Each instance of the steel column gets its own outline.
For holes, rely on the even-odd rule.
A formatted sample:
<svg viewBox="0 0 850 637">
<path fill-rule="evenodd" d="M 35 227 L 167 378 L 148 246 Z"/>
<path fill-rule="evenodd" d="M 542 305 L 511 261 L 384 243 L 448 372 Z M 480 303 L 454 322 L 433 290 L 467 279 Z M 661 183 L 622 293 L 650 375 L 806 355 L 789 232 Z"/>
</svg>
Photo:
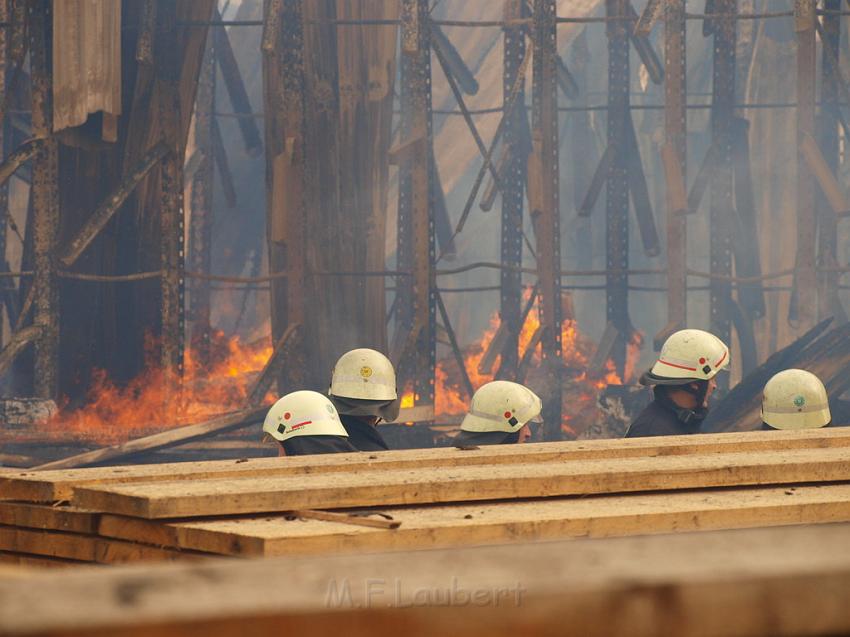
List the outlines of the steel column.
<svg viewBox="0 0 850 637">
<path fill-rule="evenodd" d="M 796 284 L 797 316 L 802 330 L 813 326 L 817 312 L 817 281 L 815 268 L 816 246 L 815 192 L 813 176 L 802 154 L 797 152 L 797 237 Z M 815 12 L 816 0 L 795 0 L 794 6 L 797 47 L 797 140 L 799 149 L 805 135 L 815 136 L 816 65 Z"/>
<path fill-rule="evenodd" d="M 837 174 L 839 154 L 838 136 L 840 99 L 839 84 L 840 80 L 839 71 L 835 64 L 835 54 L 840 51 L 841 31 L 841 16 L 836 14 L 826 14 L 823 19 L 823 48 L 821 66 L 822 75 L 821 90 L 821 107 L 818 125 L 818 139 L 820 149 L 832 174 Z M 838 265 L 837 254 L 837 218 L 824 197 L 820 194 L 817 199 L 818 239 L 818 265 L 822 268 L 830 268 Z M 838 272 L 821 271 L 818 275 L 819 320 L 835 315 L 844 315 L 838 296 Z M 841 9 L 841 0 L 825 0 L 824 7 L 827 11 L 837 11 Z"/>
<path fill-rule="evenodd" d="M 680 202 L 671 196 L 677 186 L 670 183 L 671 179 L 681 176 L 683 185 L 687 183 L 686 157 L 687 153 L 686 98 L 687 80 L 685 0 L 669 0 L 665 6 L 665 138 L 668 152 L 679 167 L 678 175 L 667 175 L 666 205 L 667 211 L 667 321 L 667 334 L 686 325 L 687 313 L 686 237 L 687 225 Z M 655 343 L 659 349 L 661 343 Z"/>
<path fill-rule="evenodd" d="M 32 98 L 32 124 L 33 136 L 44 140 L 33 159 L 32 195 L 35 306 L 34 323 L 41 331 L 36 343 L 34 378 L 34 390 L 37 397 L 56 398 L 58 393 L 58 375 L 59 307 L 55 257 L 59 220 L 58 181 L 58 145 L 52 134 L 51 24 L 50 3 L 43 0 L 31 0 L 28 5 Z"/>
<path fill-rule="evenodd" d="M 184 361 L 184 333 L 185 257 L 184 224 L 185 220 L 183 194 L 184 189 L 183 158 L 180 130 L 180 77 L 181 61 L 168 54 L 177 49 L 176 5 L 161 2 L 157 14 L 157 30 L 155 40 L 155 54 L 157 79 L 163 92 L 160 102 L 161 111 L 160 115 L 165 143 L 169 146 L 169 151 L 160 163 L 160 217 L 162 240 L 161 263 L 161 323 L 161 362 L 166 381 L 166 388 L 169 392 L 179 385 L 182 378 Z"/>
<path fill-rule="evenodd" d="M 510 98 L 526 53 L 525 31 L 519 26 L 504 27 L 503 90 L 503 116 L 506 122 L 503 143 L 503 155 L 505 159 L 501 175 L 501 263 L 507 267 L 500 271 L 500 318 L 507 328 L 507 339 L 501 351 L 502 360 L 498 373 L 500 377 L 516 379 L 518 361 L 518 339 L 521 327 L 522 293 L 521 274 L 518 269 L 522 264 L 523 244 L 523 215 L 527 160 L 529 152 L 528 143 L 524 133 L 527 129 L 527 123 L 523 126 L 519 118 L 527 118 L 525 107 L 525 90 L 521 88 L 512 103 Z M 525 16 L 525 0 L 505 0 L 504 9 L 505 22 Z"/>
<path fill-rule="evenodd" d="M 714 46 L 713 63 L 712 144 L 717 150 L 710 178 L 710 270 L 713 275 L 729 278 L 732 274 L 732 237 L 734 206 L 733 193 L 732 133 L 735 100 L 736 52 L 736 21 L 731 16 L 713 20 Z M 731 318 L 732 286 L 729 280 L 714 278 L 710 283 L 711 332 L 729 345 L 731 338 Z M 737 14 L 737 0 L 716 0 L 714 7 L 715 13 L 730 16 Z M 717 382 L 725 390 L 728 386 L 728 375 L 720 375 Z"/>
<path fill-rule="evenodd" d="M 629 23 L 621 19 L 615 19 L 607 23 L 608 57 L 607 146 L 613 150 L 606 185 L 606 270 L 606 312 L 608 324 L 616 328 L 619 336 L 612 350 L 613 356 L 618 372 L 622 375 L 625 365 L 625 345 L 632 331 L 628 308 L 628 276 L 626 272 L 629 266 L 629 197 L 627 125 L 626 121 L 630 107 L 630 52 Z M 606 0 L 606 14 L 609 18 L 622 18 L 628 15 L 629 0 Z"/>
<path fill-rule="evenodd" d="M 543 411 L 545 440 L 559 440 L 562 436 L 562 417 L 561 302 L 559 204 L 559 187 L 557 87 L 557 33 L 556 26 L 557 0 L 534 0 L 533 31 L 533 96 L 532 141 L 534 171 L 529 180 L 535 182 L 529 197 L 535 233 L 539 291 L 539 308 L 543 365 L 552 380 L 547 390 Z"/>
<path fill-rule="evenodd" d="M 6 267 L 6 232 L 8 223 L 9 185 L 7 181 L 0 185 L 0 267 Z M 1 103 L 5 97 L 5 91 L 7 90 L 6 73 L 9 49 L 8 29 L 0 27 L 0 87 L 4 92 L 4 97 L 0 99 Z M 0 155 L 5 159 L 8 147 L 7 138 L 5 133 L 6 125 L 5 113 L 0 113 Z M 9 23 L 11 15 L 9 9 L 9 0 L 0 0 L 0 23 Z M 0 309 L 0 345 L 3 341 L 3 332 L 2 309 Z M 0 283 L 3 287 L 14 288 L 13 282 L 9 280 Z M 9 316 L 10 324 L 15 318 Z"/>
<path fill-rule="evenodd" d="M 398 270 L 411 272 L 411 277 L 400 277 L 397 286 L 399 297 L 396 332 L 409 335 L 413 340 L 402 351 L 406 354 L 401 362 L 402 378 L 413 381 L 415 404 L 434 405 L 434 372 L 436 361 L 435 241 L 432 192 L 432 173 L 429 159 L 432 146 L 431 86 L 429 6 L 427 0 L 402 0 L 401 29 L 401 140 L 416 140 L 417 150 L 404 160 L 399 175 L 398 236 Z"/>
<path fill-rule="evenodd" d="M 212 131 L 215 107 L 215 50 L 213 33 L 208 33 L 205 54 L 200 73 L 195 106 L 194 126 L 195 152 L 199 154 L 200 159 L 192 179 L 191 204 L 190 251 L 191 271 L 211 274 L 211 249 L 213 220 L 214 160 L 212 141 Z M 190 294 L 193 329 L 192 347 L 196 349 L 201 363 L 205 363 L 209 360 L 211 335 L 211 298 L 210 281 L 202 279 L 192 281 Z"/>
</svg>

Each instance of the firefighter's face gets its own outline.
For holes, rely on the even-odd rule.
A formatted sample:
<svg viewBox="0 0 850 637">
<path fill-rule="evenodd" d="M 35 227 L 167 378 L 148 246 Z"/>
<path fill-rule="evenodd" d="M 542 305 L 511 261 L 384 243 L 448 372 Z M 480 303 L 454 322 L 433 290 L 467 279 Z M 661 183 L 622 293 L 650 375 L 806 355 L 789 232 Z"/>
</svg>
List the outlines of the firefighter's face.
<svg viewBox="0 0 850 637">
<path fill-rule="evenodd" d="M 703 407 L 708 407 L 708 401 L 711 396 L 717 387 L 717 381 L 713 378 L 708 381 L 708 385 L 705 398 L 703 403 Z"/>
<path fill-rule="evenodd" d="M 519 431 L 518 443 L 524 443 L 528 441 L 531 437 L 531 432 L 530 428 L 528 424 L 525 424 Z"/>
</svg>

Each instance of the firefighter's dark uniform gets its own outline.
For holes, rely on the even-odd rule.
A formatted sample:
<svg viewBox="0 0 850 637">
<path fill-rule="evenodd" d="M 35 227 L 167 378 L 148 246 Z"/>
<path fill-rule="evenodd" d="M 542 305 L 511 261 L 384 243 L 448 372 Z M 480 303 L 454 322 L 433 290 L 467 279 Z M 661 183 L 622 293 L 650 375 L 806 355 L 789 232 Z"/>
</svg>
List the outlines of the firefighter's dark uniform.
<svg viewBox="0 0 850 637">
<path fill-rule="evenodd" d="M 657 387 L 654 391 L 654 399 L 638 416 L 628 429 L 624 437 L 628 438 L 673 435 L 700 434 L 701 423 L 707 413 L 707 409 L 684 409 L 679 407 L 667 396 L 666 391 Z"/>
</svg>

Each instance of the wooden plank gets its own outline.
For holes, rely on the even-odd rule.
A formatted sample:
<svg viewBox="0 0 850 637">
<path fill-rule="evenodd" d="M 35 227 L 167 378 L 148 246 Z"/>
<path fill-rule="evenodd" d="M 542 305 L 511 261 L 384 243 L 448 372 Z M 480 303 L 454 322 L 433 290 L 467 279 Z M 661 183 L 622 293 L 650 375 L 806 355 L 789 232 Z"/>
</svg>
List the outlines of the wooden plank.
<svg viewBox="0 0 850 637">
<path fill-rule="evenodd" d="M 555 496 L 790 483 L 850 480 L 850 466 L 845 449 L 725 454 L 683 457 L 630 458 L 619 460 L 613 474 L 610 460 L 598 460 L 516 465 L 501 474 L 491 466 L 481 466 L 412 470 L 390 470 L 379 473 L 361 472 L 300 476 L 297 481 L 288 476 L 130 484 L 75 489 L 72 504 L 81 508 L 145 518 L 194 517 L 308 509 L 344 508 Z"/>
<path fill-rule="evenodd" d="M 92 451 L 44 464 L 33 469 L 40 470 L 73 468 L 129 456 L 145 451 L 151 451 L 201 439 L 208 436 L 250 425 L 263 418 L 267 410 L 265 407 L 246 409 L 214 418 L 201 423 L 176 428 L 120 444 Z"/>
<path fill-rule="evenodd" d="M 95 534 L 97 530 L 97 515 L 92 512 L 75 509 L 68 507 L 58 507 L 19 502 L 0 502 L 0 524 L 4 525 L 40 529 L 58 530 L 84 534 Z"/>
<path fill-rule="evenodd" d="M 850 630 L 850 550 L 848 525 L 704 533 L 678 536 L 615 539 L 406 553 L 385 556 L 361 555 L 316 559 L 287 558 L 192 565 L 137 566 L 119 569 L 81 569 L 66 571 L 61 578 L 38 577 L 0 581 L 0 615 L 5 635 L 99 636 L 202 635 L 209 637 L 296 634 L 352 636 L 462 634 L 466 637 L 573 634 L 592 636 L 673 634 L 683 637 L 714 634 L 769 635 L 843 634 Z"/>
<path fill-rule="evenodd" d="M 358 453 L 295 457 L 138 465 L 38 472 L 13 470 L 0 475 L 0 494 L 7 499 L 48 502 L 70 500 L 75 485 L 86 486 L 166 481 L 180 479 L 196 481 L 217 478 L 300 475 L 322 472 L 373 471 L 422 467 L 451 467 L 495 464 L 645 457 L 661 455 L 676 455 L 821 448 L 845 448 L 850 446 L 850 428 L 793 431 L 760 431 L 651 438 L 574 441 L 486 447 L 462 450 L 454 449 L 402 450 L 368 454 Z"/>
<path fill-rule="evenodd" d="M 157 561 L 183 559 L 199 560 L 207 557 L 199 553 L 152 546 L 119 540 L 100 538 L 96 536 L 45 530 L 37 530 L 0 526 L 0 550 L 86 562 L 94 562 L 108 564 L 142 561 Z"/>
<path fill-rule="evenodd" d="M 57 568 L 80 567 L 89 563 L 72 560 L 33 555 L 8 551 L 0 551 L 0 563 L 9 565 L 14 564 L 19 566 L 22 573 L 27 575 L 32 574 L 32 568 Z"/>
<path fill-rule="evenodd" d="M 297 519 L 290 516 L 258 516 L 246 518 L 161 522 L 103 514 L 99 530 L 103 536 L 150 544 L 236 556 L 271 556 L 350 553 L 365 551 L 415 550 L 588 537 L 596 538 L 818 523 L 850 522 L 850 485 L 839 485 L 745 488 L 674 493 L 601 496 L 589 498 L 554 498 L 517 502 L 483 503 L 378 510 L 402 524 L 395 530 L 355 527 L 337 522 Z"/>
</svg>

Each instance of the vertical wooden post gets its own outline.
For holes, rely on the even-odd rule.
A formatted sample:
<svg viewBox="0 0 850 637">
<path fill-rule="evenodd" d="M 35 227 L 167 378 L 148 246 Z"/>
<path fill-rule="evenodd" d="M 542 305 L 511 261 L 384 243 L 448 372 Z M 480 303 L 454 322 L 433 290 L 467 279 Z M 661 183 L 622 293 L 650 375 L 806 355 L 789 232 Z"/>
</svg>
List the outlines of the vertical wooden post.
<svg viewBox="0 0 850 637">
<path fill-rule="evenodd" d="M 534 171 L 530 170 L 536 194 L 530 193 L 531 214 L 535 232 L 538 271 L 541 336 L 544 369 L 548 369 L 552 382 L 549 387 L 543 409 L 544 431 L 546 440 L 559 440 L 562 436 L 562 419 L 561 302 L 559 200 L 557 81 L 557 0 L 534 0 L 533 99 L 532 139 Z"/>
<path fill-rule="evenodd" d="M 518 341 L 522 308 L 522 277 L 518 269 L 522 264 L 524 191 L 529 147 L 524 131 L 528 128 L 519 118 L 527 118 L 524 91 L 521 87 L 511 107 L 509 100 L 526 53 L 525 31 L 519 26 L 504 27 L 503 88 L 503 117 L 505 121 L 503 148 L 505 160 L 500 178 L 501 188 L 501 264 L 506 267 L 500 272 L 500 318 L 507 328 L 508 338 L 501 352 L 502 356 L 499 376 L 512 379 L 516 377 L 518 362 Z M 504 17 L 506 21 L 524 17 L 525 0 L 504 0 Z"/>
<path fill-rule="evenodd" d="M 797 316 L 801 329 L 806 330 L 813 326 L 817 315 L 817 281 L 815 268 L 816 252 L 816 228 L 814 179 L 802 153 L 798 151 L 797 158 L 797 241 L 796 278 Z M 795 0 L 794 6 L 797 47 L 797 140 L 799 149 L 805 135 L 815 137 L 816 66 L 815 12 L 816 0 Z"/>
<path fill-rule="evenodd" d="M 58 393 L 58 368 L 59 312 L 55 257 L 59 220 L 58 181 L 58 147 L 52 132 L 52 99 L 51 20 L 50 3 L 43 0 L 29 0 L 28 11 L 30 42 L 32 102 L 32 135 L 44 141 L 33 159 L 32 182 L 32 196 L 35 306 L 34 324 L 41 329 L 35 350 L 34 389 L 36 396 L 44 398 L 56 398 Z"/>
<path fill-rule="evenodd" d="M 720 277 L 732 276 L 732 241 L 733 213 L 732 126 L 735 105 L 736 45 L 736 19 L 727 17 L 714 20 L 713 88 L 712 117 L 712 143 L 718 150 L 710 182 L 710 229 L 710 265 L 711 273 Z M 722 278 L 714 278 L 710 282 L 711 331 L 729 346 L 731 338 L 731 315 L 732 287 L 731 282 Z M 718 14 L 728 15 L 737 13 L 737 0 L 716 0 L 715 9 Z M 728 375 L 720 375 L 717 382 L 724 389 L 728 388 Z"/>
<path fill-rule="evenodd" d="M 263 57 L 265 120 L 267 233 L 270 274 L 286 272 L 288 278 L 276 278 L 271 283 L 271 317 L 274 342 L 278 341 L 290 325 L 304 322 L 306 252 L 304 195 L 305 189 L 304 99 L 305 85 L 303 15 L 302 0 L 266 0 L 262 49 Z M 305 386 L 304 365 L 288 364 L 278 380 L 279 387 Z"/>
<path fill-rule="evenodd" d="M 666 337 L 675 330 L 685 328 L 687 317 L 687 301 L 686 248 L 687 226 L 680 201 L 675 201 L 676 184 L 670 184 L 671 180 L 681 176 L 683 188 L 687 181 L 686 158 L 687 154 L 686 105 L 687 80 L 685 0 L 671 0 L 666 3 L 665 14 L 665 150 L 679 168 L 678 175 L 667 174 L 666 206 L 667 212 L 667 320 Z M 659 350 L 662 343 L 656 342 L 656 346 Z"/>
</svg>

